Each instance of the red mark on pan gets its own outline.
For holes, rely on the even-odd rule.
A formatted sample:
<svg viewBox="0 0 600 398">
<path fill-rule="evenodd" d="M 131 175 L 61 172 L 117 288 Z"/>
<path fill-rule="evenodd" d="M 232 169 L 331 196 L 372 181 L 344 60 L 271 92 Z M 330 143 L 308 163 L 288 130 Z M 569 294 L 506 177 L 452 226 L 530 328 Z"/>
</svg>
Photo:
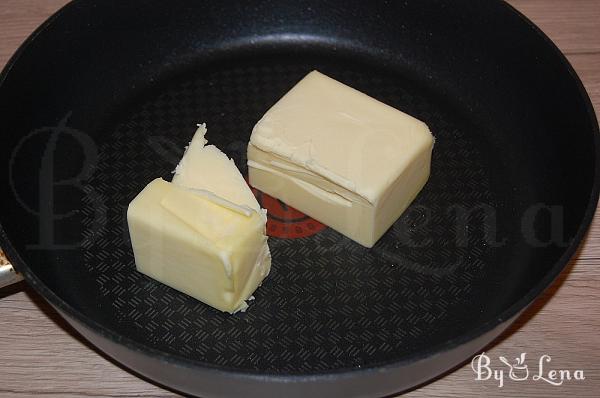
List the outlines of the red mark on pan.
<svg viewBox="0 0 600 398">
<path fill-rule="evenodd" d="M 291 239 L 306 237 L 314 235 L 326 228 L 325 225 L 313 219 L 301 212 L 279 200 L 252 187 L 251 188 L 261 207 L 267 210 L 267 235 L 278 238 Z"/>
</svg>

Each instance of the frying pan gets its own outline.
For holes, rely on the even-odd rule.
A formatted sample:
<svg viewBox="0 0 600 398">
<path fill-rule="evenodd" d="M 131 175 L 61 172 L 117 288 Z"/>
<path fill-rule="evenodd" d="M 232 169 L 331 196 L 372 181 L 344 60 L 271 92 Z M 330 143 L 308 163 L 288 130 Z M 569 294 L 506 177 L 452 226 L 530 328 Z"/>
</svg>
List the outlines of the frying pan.
<svg viewBox="0 0 600 398">
<path fill-rule="evenodd" d="M 0 80 L 0 107 L 3 115 L 0 144 L 2 199 L 0 243 L 17 271 L 87 339 L 133 371 L 177 391 L 209 397 L 226 396 L 384 396 L 416 386 L 462 363 L 501 333 L 561 272 L 585 233 L 598 202 L 599 148 L 597 120 L 583 86 L 561 52 L 530 22 L 502 1 L 257 1 L 217 2 L 193 0 L 78 1 L 69 4 L 44 23 L 23 45 L 5 68 Z M 411 207 L 372 249 L 366 249 L 323 226 L 273 200 L 283 232 L 270 237 L 274 268 L 247 312 L 233 316 L 219 312 L 136 272 L 125 219 L 127 203 L 155 176 L 168 178 L 198 122 L 208 122 L 208 140 L 226 152 L 245 174 L 245 148 L 254 122 L 301 77 L 314 68 L 426 122 L 436 137 L 431 178 Z"/>
</svg>

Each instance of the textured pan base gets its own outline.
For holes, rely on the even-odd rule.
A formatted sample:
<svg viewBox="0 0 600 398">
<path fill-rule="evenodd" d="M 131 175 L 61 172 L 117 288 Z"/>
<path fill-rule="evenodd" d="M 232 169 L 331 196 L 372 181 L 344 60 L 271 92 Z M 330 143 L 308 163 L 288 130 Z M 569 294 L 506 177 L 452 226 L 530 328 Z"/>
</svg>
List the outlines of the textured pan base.
<svg viewBox="0 0 600 398">
<path fill-rule="evenodd" d="M 510 234 L 505 225 L 514 225 L 504 196 L 508 179 L 484 141 L 485 135 L 440 98 L 400 74 L 344 60 L 317 58 L 307 54 L 301 62 L 282 54 L 259 62 L 240 59 L 187 72 L 165 81 L 149 95 L 145 92 L 116 120 L 111 121 L 100 147 L 98 169 L 88 184 L 95 194 L 88 196 L 83 214 L 91 232 L 97 208 L 97 195 L 102 195 L 107 217 L 106 226 L 84 242 L 84 259 L 88 278 L 80 283 L 89 283 L 101 293 L 92 304 L 110 309 L 112 327 L 146 344 L 168 352 L 230 368 L 276 373 L 306 373 L 359 366 L 363 367 L 396 360 L 462 333 L 508 301 L 511 292 L 496 291 L 502 280 L 519 268 L 508 260 L 514 249 L 510 242 L 500 248 L 492 247 L 483 237 L 483 211 L 475 211 L 464 226 L 456 215 L 456 206 L 472 209 L 485 204 L 497 209 L 498 230 Z M 264 112 L 303 75 L 316 68 L 426 122 L 437 137 L 430 181 L 409 209 L 370 251 L 328 228 L 310 237 L 295 239 L 270 238 L 274 268 L 245 314 L 225 315 L 136 272 L 125 222 L 125 206 L 146 183 L 159 174 L 168 179 L 196 123 L 207 122 L 210 131 L 208 139 L 232 157 L 245 175 L 245 150 L 252 127 Z M 502 270 L 487 264 L 507 263 Z"/>
</svg>

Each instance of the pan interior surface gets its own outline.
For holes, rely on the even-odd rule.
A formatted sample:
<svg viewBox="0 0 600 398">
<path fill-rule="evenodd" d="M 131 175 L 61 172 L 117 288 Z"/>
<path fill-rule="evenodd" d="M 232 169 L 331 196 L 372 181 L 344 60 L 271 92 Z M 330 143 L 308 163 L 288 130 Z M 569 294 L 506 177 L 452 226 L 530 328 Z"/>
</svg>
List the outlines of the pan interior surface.
<svg viewBox="0 0 600 398">
<path fill-rule="evenodd" d="M 250 372 L 301 375 L 370 367 L 396 362 L 443 344 L 492 320 L 520 299 L 549 272 L 576 235 L 592 193 L 595 143 L 584 99 L 561 59 L 531 28 L 501 4 L 484 6 L 458 1 L 455 8 L 435 8 L 437 2 L 407 3 L 388 10 L 397 19 L 373 16 L 379 6 L 366 10 L 365 39 L 344 30 L 353 21 L 339 22 L 335 31 L 344 32 L 345 38 L 333 38 L 301 21 L 288 33 L 279 31 L 275 20 L 270 34 L 227 15 L 239 28 L 239 39 L 206 33 L 209 28 L 192 27 L 187 11 L 201 6 L 183 0 L 167 13 L 159 1 L 143 9 L 145 20 L 137 19 L 131 5 L 115 6 L 122 14 L 111 22 L 92 22 L 89 4 L 95 4 L 94 16 L 108 18 L 114 10 L 95 2 L 74 2 L 17 60 L 0 88 L 0 105 L 9 110 L 0 150 L 11 166 L 1 176 L 12 191 L 3 200 L 2 228 L 33 274 L 67 304 L 109 330 L 151 348 L 212 367 Z M 197 123 L 208 123 L 208 141 L 227 153 L 245 175 L 246 147 L 253 125 L 296 82 L 314 68 L 427 123 L 436 138 L 430 180 L 409 209 L 371 250 L 363 247 L 327 228 L 311 236 L 269 239 L 274 266 L 245 313 L 226 315 L 136 272 L 126 224 L 126 206 L 149 181 L 160 176 L 168 180 Z M 448 22 L 433 28 L 446 12 L 457 21 L 478 14 L 470 25 L 454 29 Z M 375 52 L 369 40 L 376 41 L 381 29 L 397 32 Z M 281 10 L 285 22 L 304 1 Z M 107 60 L 101 67 L 89 48 L 97 48 Z M 33 73 L 40 57 L 47 60 L 47 71 Z M 218 6 L 205 4 L 205 9 L 218 16 Z M 202 40 L 211 41 L 215 49 L 202 49 Z M 39 223 L 42 213 L 51 218 L 50 224 Z M 414 21 L 427 14 L 425 26 Z M 505 36 L 498 35 L 498 25 L 504 26 Z M 161 10 L 169 17 L 159 20 Z"/>
</svg>

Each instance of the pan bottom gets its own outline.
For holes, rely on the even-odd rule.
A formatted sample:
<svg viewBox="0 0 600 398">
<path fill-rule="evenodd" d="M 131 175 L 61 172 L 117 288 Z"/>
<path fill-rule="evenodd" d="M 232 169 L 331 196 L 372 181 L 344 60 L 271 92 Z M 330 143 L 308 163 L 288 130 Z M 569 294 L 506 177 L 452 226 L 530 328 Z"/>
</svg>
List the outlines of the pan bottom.
<svg viewBox="0 0 600 398">
<path fill-rule="evenodd" d="M 95 174 L 87 181 L 82 217 L 84 232 L 83 256 L 85 265 L 69 295 L 85 290 L 89 295 L 79 304 L 122 334 L 161 351 L 229 369 L 283 374 L 312 373 L 392 363 L 453 338 L 491 317 L 513 297 L 516 289 L 507 289 L 505 281 L 509 274 L 521 271 L 514 264 L 516 245 L 510 238 L 516 224 L 507 195 L 509 176 L 499 165 L 486 140 L 485 129 L 470 122 L 467 117 L 423 85 L 404 77 L 400 72 L 320 55 L 304 54 L 301 62 L 289 54 L 277 53 L 260 60 L 245 57 L 207 65 L 167 77 L 151 92 L 135 97 L 119 116 L 110 121 L 96 140 L 99 148 Z M 150 181 L 159 175 L 168 180 L 198 122 L 208 123 L 208 140 L 233 158 L 242 172 L 246 173 L 246 147 L 253 125 L 265 111 L 299 79 L 315 68 L 382 101 L 427 122 L 436 137 L 430 180 L 415 202 L 372 249 L 366 249 L 328 228 L 309 236 L 271 237 L 270 244 L 274 259 L 272 273 L 257 292 L 248 312 L 232 316 L 219 312 L 136 272 L 125 219 L 127 203 Z"/>
</svg>

